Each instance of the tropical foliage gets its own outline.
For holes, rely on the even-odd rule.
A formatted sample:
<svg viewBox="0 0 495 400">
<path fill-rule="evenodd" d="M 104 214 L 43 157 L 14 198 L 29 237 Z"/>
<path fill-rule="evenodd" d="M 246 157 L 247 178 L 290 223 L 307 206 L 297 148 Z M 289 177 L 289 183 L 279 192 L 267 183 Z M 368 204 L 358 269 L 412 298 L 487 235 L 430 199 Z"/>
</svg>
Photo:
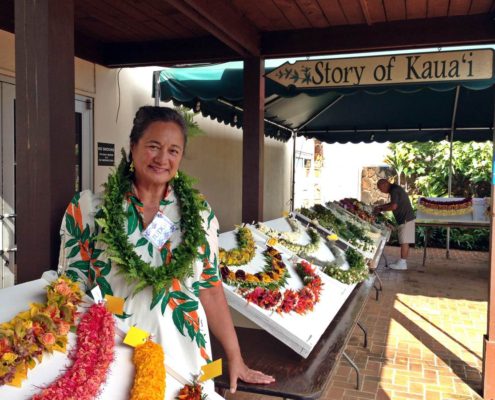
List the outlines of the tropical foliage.
<svg viewBox="0 0 495 400">
<path fill-rule="evenodd" d="M 418 196 L 431 197 L 443 197 L 448 195 L 448 187 L 450 144 L 446 140 L 438 143 L 429 142 L 423 143 L 398 143 L 389 145 L 390 154 L 385 161 L 388 165 L 395 169 L 397 176 L 396 182 L 401 184 L 409 193 L 415 206 Z M 452 150 L 452 197 L 490 197 L 491 184 L 492 142 L 477 143 L 473 142 L 464 143 L 454 142 Z M 487 250 L 489 231 L 485 229 L 451 229 L 451 247 L 468 250 Z M 430 234 L 428 241 L 428 246 L 446 247 L 446 229 L 434 229 Z M 416 244 L 420 246 L 424 244 L 425 233 L 423 228 L 416 228 Z"/>
<path fill-rule="evenodd" d="M 448 185 L 450 146 L 448 142 L 443 141 L 438 143 L 429 142 L 423 143 L 398 143 L 388 145 L 391 151 L 385 162 L 396 170 L 397 176 L 397 182 L 404 186 L 412 196 L 441 197 L 448 195 Z M 471 142 L 466 143 L 454 142 L 452 157 L 452 196 L 463 197 L 483 197 L 490 196 L 490 184 L 492 153 L 492 142 L 479 143 Z"/>
</svg>

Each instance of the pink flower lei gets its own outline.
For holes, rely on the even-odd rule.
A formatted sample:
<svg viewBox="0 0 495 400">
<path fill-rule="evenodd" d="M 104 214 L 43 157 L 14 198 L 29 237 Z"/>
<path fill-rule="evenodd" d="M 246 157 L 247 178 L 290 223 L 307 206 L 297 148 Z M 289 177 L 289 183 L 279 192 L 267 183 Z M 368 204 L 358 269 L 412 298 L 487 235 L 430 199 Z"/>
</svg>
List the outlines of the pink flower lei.
<svg viewBox="0 0 495 400">
<path fill-rule="evenodd" d="M 114 338 L 115 330 L 113 317 L 102 304 L 95 304 L 83 315 L 77 329 L 77 342 L 76 351 L 72 353 L 70 357 L 74 362 L 64 375 L 40 393 L 34 396 L 32 400 L 64 400 L 70 398 L 81 400 L 92 400 L 99 394 L 100 389 L 106 378 L 109 367 L 114 358 Z"/>
</svg>

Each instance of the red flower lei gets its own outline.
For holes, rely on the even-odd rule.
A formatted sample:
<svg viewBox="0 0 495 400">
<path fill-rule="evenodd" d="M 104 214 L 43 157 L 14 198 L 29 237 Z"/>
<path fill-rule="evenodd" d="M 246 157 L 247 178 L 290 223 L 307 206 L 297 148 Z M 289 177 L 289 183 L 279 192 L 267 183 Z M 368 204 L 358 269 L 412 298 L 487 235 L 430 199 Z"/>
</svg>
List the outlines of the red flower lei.
<svg viewBox="0 0 495 400">
<path fill-rule="evenodd" d="M 296 267 L 296 271 L 305 284 L 304 287 L 297 291 L 289 289 L 282 293 L 278 290 L 271 290 L 259 287 L 251 291 L 245 291 L 241 292 L 243 296 L 247 301 L 255 304 L 262 308 L 269 310 L 274 310 L 280 313 L 287 313 L 293 311 L 299 314 L 304 314 L 309 311 L 313 310 L 315 304 L 319 301 L 321 291 L 323 284 L 321 278 L 316 272 L 314 268 L 308 262 L 303 260 Z"/>
<path fill-rule="evenodd" d="M 65 374 L 39 394 L 33 396 L 32 400 L 64 400 L 70 398 L 76 398 L 80 400 L 90 400 L 95 398 L 98 394 L 102 385 L 106 379 L 109 366 L 114 357 L 114 322 L 112 314 L 108 312 L 103 304 L 94 304 L 82 317 L 77 329 L 77 351 L 70 356 L 75 361 Z"/>
<path fill-rule="evenodd" d="M 202 393 L 202 387 L 199 383 L 195 383 L 191 385 L 187 384 L 181 389 L 177 397 L 176 396 L 176 400 L 201 400 L 206 399 L 207 395 Z"/>
</svg>

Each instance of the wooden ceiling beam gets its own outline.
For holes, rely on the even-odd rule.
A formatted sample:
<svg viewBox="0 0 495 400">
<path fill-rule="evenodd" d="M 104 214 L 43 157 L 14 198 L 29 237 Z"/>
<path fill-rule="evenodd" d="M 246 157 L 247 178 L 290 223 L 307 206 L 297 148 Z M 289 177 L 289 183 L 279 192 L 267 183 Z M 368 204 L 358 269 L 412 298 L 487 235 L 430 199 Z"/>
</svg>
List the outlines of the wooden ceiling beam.
<svg viewBox="0 0 495 400">
<path fill-rule="evenodd" d="M 266 58 L 289 57 L 312 55 L 337 54 L 372 51 L 407 49 L 460 45 L 489 44 L 495 41 L 495 23 L 493 17 L 486 15 L 469 16 L 401 21 L 375 24 L 371 26 L 363 25 L 343 26 L 321 29 L 311 29 L 295 31 L 287 31 L 267 32 L 262 34 L 262 56 Z"/>
<path fill-rule="evenodd" d="M 360 4 L 363 14 L 365 17 L 367 24 L 367 25 L 371 26 L 373 23 L 370 13 L 367 0 L 360 0 Z"/>
<path fill-rule="evenodd" d="M 104 58 L 102 64 L 108 67 L 126 67 L 149 66 L 157 65 L 164 66 L 172 66 L 180 64 L 205 63 L 211 63 L 233 61 L 242 59 L 241 55 L 218 40 L 212 37 L 202 37 L 193 39 L 181 39 L 161 41 L 130 43 L 105 43 L 103 52 Z"/>
<path fill-rule="evenodd" d="M 74 44 L 75 56 L 94 63 L 100 64 L 104 64 L 105 60 L 104 56 L 105 54 L 105 46 L 100 42 L 92 38 L 87 36 L 81 32 L 75 31 L 74 36 Z"/>
<path fill-rule="evenodd" d="M 210 33 L 242 56 L 260 56 L 260 36 L 258 31 L 251 25 L 232 7 L 230 2 L 223 0 L 165 0 L 171 5 L 184 15 Z"/>
</svg>

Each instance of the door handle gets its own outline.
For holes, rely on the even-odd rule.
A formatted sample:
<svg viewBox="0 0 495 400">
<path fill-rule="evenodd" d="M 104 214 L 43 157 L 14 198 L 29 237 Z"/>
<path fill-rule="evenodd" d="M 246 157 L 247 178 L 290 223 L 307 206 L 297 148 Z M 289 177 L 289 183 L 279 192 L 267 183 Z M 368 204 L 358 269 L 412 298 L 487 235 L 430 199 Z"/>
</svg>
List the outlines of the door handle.
<svg viewBox="0 0 495 400">
<path fill-rule="evenodd" d="M 6 249 L 1 249 L 0 252 L 0 256 L 2 256 L 7 253 L 15 253 L 17 251 L 17 247 L 12 247 L 14 248 Z"/>
</svg>

